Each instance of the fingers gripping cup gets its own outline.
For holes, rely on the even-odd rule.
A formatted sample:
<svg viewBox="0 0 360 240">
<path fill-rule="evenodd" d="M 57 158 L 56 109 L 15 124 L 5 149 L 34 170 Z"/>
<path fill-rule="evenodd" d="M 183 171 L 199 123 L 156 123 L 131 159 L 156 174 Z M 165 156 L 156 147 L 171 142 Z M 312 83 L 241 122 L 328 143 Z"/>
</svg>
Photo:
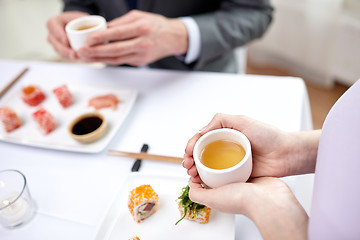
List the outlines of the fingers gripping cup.
<svg viewBox="0 0 360 240">
<path fill-rule="evenodd" d="M 211 131 L 203 135 L 196 143 L 194 147 L 193 154 L 194 161 L 200 177 L 206 185 L 212 188 L 216 188 L 227 184 L 239 182 L 246 182 L 250 176 L 252 169 L 252 156 L 250 143 L 246 136 L 240 132 L 232 129 L 223 128 Z"/>
<path fill-rule="evenodd" d="M 74 19 L 67 24 L 65 28 L 70 44 L 71 48 L 75 50 L 76 51 L 82 47 L 85 46 L 88 36 L 94 32 L 106 29 L 106 19 L 101 16 L 93 15 L 89 15 L 91 16 L 86 16 Z"/>
</svg>

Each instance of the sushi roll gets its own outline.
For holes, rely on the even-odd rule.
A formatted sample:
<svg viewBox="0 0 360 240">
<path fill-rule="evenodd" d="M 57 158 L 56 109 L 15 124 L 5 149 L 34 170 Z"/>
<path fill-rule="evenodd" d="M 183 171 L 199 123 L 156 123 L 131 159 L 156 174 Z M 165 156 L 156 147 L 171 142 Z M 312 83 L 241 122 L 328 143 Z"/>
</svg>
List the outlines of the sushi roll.
<svg viewBox="0 0 360 240">
<path fill-rule="evenodd" d="M 36 106 L 40 104 L 45 98 L 45 94 L 43 92 L 40 88 L 36 86 L 30 85 L 31 86 L 24 87 L 22 90 L 22 100 L 27 104 L 31 106 Z"/>
<path fill-rule="evenodd" d="M 194 221 L 200 223 L 208 223 L 211 211 L 211 208 L 208 207 L 204 205 L 196 203 L 191 201 L 188 195 L 189 193 L 189 187 L 188 185 L 182 189 L 182 191 L 181 195 L 178 199 L 178 207 L 180 214 L 181 218 L 175 225 L 179 223 L 180 221 L 184 219 Z"/>
<path fill-rule="evenodd" d="M 141 222 L 145 219 L 149 217 L 157 211 L 159 206 L 159 197 L 158 195 L 153 189 L 150 185 L 142 185 L 138 187 L 137 187 L 131 191 L 130 191 L 128 203 L 128 207 L 131 214 L 135 222 Z"/>
<path fill-rule="evenodd" d="M 63 85 L 58 87 L 54 89 L 53 88 L 53 92 L 57 98 L 59 102 L 62 106 L 64 108 L 65 108 L 73 104 L 73 98 L 71 94 L 66 85 Z"/>
<path fill-rule="evenodd" d="M 40 109 L 33 113 L 32 115 L 35 121 L 38 123 L 42 130 L 45 135 L 53 131 L 57 126 L 56 122 L 53 116 L 48 111 L 43 108 L 40 108 Z"/>
<path fill-rule="evenodd" d="M 22 124 L 20 119 L 13 109 L 9 107 L 4 107 L 0 108 L 0 118 L 2 122 L 6 132 L 8 132 L 8 133 L 20 127 Z"/>
<path fill-rule="evenodd" d="M 200 223 L 208 223 L 211 211 L 211 208 L 207 207 L 203 205 L 205 207 L 195 210 L 197 211 L 193 211 L 190 206 L 190 210 L 185 213 L 184 207 L 184 205 L 180 203 L 178 203 L 178 207 L 180 214 L 180 216 L 184 216 L 184 219 L 194 221 Z M 185 217 L 184 215 L 185 214 Z"/>
</svg>

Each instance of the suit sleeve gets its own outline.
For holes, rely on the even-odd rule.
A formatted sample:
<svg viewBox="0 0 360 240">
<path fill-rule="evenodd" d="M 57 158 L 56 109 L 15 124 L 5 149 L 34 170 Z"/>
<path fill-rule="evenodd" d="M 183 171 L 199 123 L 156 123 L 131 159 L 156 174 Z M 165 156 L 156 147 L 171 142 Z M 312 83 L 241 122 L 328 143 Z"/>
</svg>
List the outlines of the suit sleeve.
<svg viewBox="0 0 360 240">
<path fill-rule="evenodd" d="M 88 13 L 92 15 L 97 14 L 99 14 L 99 10 L 95 3 L 91 0 L 63 0 L 64 4 L 64 11 L 79 11 Z"/>
<path fill-rule="evenodd" d="M 272 20 L 272 15 L 273 9 L 268 0 L 228 0 L 223 2 L 219 10 L 199 15 L 192 16 L 199 26 L 201 39 L 201 50 L 199 58 L 195 64 L 194 68 L 199 69 L 217 59 L 237 47 L 242 46 L 257 38 L 260 38 L 265 32 L 269 26 Z"/>
</svg>

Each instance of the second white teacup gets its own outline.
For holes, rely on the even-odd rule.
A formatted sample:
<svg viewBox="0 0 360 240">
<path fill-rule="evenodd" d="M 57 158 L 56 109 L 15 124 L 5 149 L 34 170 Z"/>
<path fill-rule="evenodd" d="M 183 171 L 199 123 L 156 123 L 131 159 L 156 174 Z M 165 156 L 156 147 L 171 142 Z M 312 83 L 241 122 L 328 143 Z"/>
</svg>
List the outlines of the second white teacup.
<svg viewBox="0 0 360 240">
<path fill-rule="evenodd" d="M 76 51 L 82 47 L 86 45 L 86 41 L 89 35 L 97 31 L 106 29 L 107 25 L 106 26 L 106 21 L 104 17 L 96 15 L 89 15 L 91 16 L 86 16 L 74 19 L 67 24 L 65 28 L 70 44 L 71 48 L 75 50 Z"/>
<path fill-rule="evenodd" d="M 246 182 L 250 176 L 252 171 L 252 155 L 250 142 L 245 135 L 240 132 L 233 129 L 224 128 L 211 131 L 203 135 L 195 144 L 193 152 L 193 156 L 198 173 L 203 182 L 208 186 L 212 188 L 216 188 L 227 184 L 241 182 Z M 201 162 L 201 156 L 203 152 L 205 147 L 209 144 L 218 140 L 230 141 L 240 145 L 245 150 L 245 154 L 242 160 L 235 165 L 231 167 L 223 169 L 216 169 L 208 167 Z M 227 161 L 227 159 L 219 159 L 219 161 Z"/>
</svg>

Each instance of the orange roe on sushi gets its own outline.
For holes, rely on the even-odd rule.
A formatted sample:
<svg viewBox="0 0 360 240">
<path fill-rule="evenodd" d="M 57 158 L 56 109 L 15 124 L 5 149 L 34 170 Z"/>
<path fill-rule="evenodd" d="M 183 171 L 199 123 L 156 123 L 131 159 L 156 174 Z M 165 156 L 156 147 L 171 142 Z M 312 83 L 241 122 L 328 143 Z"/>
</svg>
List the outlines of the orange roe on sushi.
<svg viewBox="0 0 360 240">
<path fill-rule="evenodd" d="M 150 216 L 157 211 L 159 204 L 159 197 L 158 195 L 150 185 L 145 184 L 138 187 L 137 187 L 131 191 L 130 190 L 128 205 L 129 210 L 133 218 L 136 222 L 140 222 Z"/>
</svg>

